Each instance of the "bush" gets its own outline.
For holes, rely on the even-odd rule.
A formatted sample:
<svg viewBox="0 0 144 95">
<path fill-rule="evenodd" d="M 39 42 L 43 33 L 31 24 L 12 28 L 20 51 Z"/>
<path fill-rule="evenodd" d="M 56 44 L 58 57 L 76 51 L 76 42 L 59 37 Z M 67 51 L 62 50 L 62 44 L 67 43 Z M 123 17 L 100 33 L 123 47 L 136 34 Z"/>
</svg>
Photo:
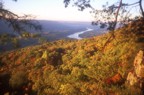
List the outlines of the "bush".
<svg viewBox="0 0 144 95">
<path fill-rule="evenodd" d="M 13 72 L 9 81 L 10 86 L 14 89 L 17 89 L 22 87 L 22 86 L 28 82 L 26 72 L 22 71 L 17 71 L 19 72 Z"/>
</svg>

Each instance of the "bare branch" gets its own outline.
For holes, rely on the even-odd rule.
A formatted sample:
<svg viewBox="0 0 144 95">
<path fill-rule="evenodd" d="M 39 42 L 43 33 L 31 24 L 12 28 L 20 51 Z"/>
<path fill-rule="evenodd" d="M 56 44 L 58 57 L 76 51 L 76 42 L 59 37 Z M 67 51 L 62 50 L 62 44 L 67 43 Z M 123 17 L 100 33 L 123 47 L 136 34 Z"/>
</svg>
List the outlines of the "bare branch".
<svg viewBox="0 0 144 95">
<path fill-rule="evenodd" d="M 140 3 L 138 2 L 134 2 L 136 3 L 128 4 L 126 5 L 128 6 L 132 6 Z"/>
<path fill-rule="evenodd" d="M 29 15 L 19 16 L 16 14 L 4 8 L 3 9 L 3 4 L 4 3 L 0 2 L 0 20 L 1 20 L 5 21 L 8 25 L 12 27 L 14 30 L 15 31 L 20 34 L 22 33 L 20 32 L 27 31 L 26 27 L 28 26 L 31 30 L 32 27 L 33 29 L 41 31 L 42 27 L 38 24 L 31 20 L 31 17 L 33 16 Z M 13 0 L 16 1 L 18 0 Z"/>
<path fill-rule="evenodd" d="M 142 5 L 142 0 L 140 0 L 139 3 L 140 8 L 142 16 L 144 17 L 144 11 Z"/>
</svg>

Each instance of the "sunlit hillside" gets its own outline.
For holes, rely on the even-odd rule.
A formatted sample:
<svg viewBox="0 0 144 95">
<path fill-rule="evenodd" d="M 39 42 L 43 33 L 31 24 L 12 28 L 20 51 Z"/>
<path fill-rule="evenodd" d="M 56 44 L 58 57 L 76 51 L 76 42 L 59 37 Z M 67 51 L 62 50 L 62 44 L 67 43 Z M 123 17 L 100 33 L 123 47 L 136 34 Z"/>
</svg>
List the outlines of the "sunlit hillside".
<svg viewBox="0 0 144 95">
<path fill-rule="evenodd" d="M 141 89 L 136 86 L 131 87 L 128 85 L 126 85 L 126 81 L 127 77 L 129 71 L 133 70 L 133 62 L 136 55 L 140 50 L 144 50 L 144 21 L 140 20 L 130 24 L 122 28 L 115 31 L 115 37 L 104 47 L 103 47 L 107 40 L 111 35 L 111 33 L 103 34 L 103 35 L 81 40 L 61 40 L 53 42 L 44 43 L 43 45 L 32 46 L 16 50 L 3 53 L 0 54 L 0 95 L 33 95 L 138 95 L 141 93 Z"/>
</svg>

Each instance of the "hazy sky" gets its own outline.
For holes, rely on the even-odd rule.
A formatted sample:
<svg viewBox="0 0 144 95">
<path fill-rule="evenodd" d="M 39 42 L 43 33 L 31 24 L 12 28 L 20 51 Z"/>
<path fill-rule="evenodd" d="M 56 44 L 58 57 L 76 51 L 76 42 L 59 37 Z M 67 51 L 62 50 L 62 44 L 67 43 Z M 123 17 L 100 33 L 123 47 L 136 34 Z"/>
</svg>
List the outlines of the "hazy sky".
<svg viewBox="0 0 144 95">
<path fill-rule="evenodd" d="M 71 5 L 67 8 L 64 7 L 64 5 L 63 0 L 19 0 L 16 2 L 11 1 L 13 0 L 3 0 L 5 5 L 5 8 L 9 9 L 9 10 L 18 14 L 30 14 L 34 16 L 36 16 L 37 19 L 41 19 L 54 20 L 58 20 L 75 21 L 92 21 L 93 19 L 92 15 L 90 14 L 88 9 L 82 12 L 78 11 L 76 7 L 72 7 L 72 5 Z M 98 8 L 99 8 L 107 1 L 105 0 L 92 0 L 92 2 L 91 3 Z M 134 2 L 138 0 L 136 0 L 122 0 L 128 2 Z M 110 3 L 115 1 L 117 0 L 108 0 Z"/>
</svg>

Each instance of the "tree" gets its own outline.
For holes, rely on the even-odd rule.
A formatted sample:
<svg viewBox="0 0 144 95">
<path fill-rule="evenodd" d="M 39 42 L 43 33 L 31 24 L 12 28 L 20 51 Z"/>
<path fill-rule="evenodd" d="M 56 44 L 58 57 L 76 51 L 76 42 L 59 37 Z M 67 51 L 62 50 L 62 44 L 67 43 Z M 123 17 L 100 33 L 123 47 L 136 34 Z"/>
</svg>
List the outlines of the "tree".
<svg viewBox="0 0 144 95">
<path fill-rule="evenodd" d="M 78 10 L 82 11 L 87 8 L 89 8 L 93 10 L 90 12 L 95 14 L 94 18 L 95 16 L 95 21 L 92 22 L 93 25 L 100 25 L 101 28 L 103 28 L 107 27 L 108 30 L 112 30 L 110 31 L 111 35 L 107 40 L 104 45 L 102 50 L 104 50 L 104 49 L 111 40 L 115 37 L 114 33 L 118 22 L 119 25 L 126 25 L 131 22 L 136 20 L 140 19 L 140 18 L 144 20 L 144 12 L 143 8 L 142 3 L 143 0 L 136 0 L 138 1 L 131 4 L 127 3 L 123 3 L 123 0 L 114 0 L 118 2 L 111 4 L 113 5 L 109 5 L 108 2 L 104 5 L 101 7 L 104 7 L 100 10 L 101 9 L 96 9 L 90 4 L 92 0 L 64 0 L 65 7 L 69 7 L 68 6 L 72 1 L 74 6 L 78 7 Z M 139 7 L 140 12 L 138 16 L 132 17 L 131 16 L 131 11 L 133 15 L 134 14 L 131 10 L 136 7 Z"/>
<path fill-rule="evenodd" d="M 2 0 L 0 2 L 0 20 L 5 22 L 14 29 L 14 31 L 20 34 L 20 36 L 22 31 L 27 31 L 27 27 L 29 27 L 31 30 L 32 28 L 36 30 L 40 30 L 43 28 L 38 24 L 37 23 L 37 22 L 33 20 L 32 21 L 32 16 L 30 15 L 26 15 L 20 16 L 8 10 L 4 7 L 4 4 Z M 13 0 L 15 2 L 18 0 Z"/>
<path fill-rule="evenodd" d="M 138 1 L 131 4 L 125 3 L 123 3 L 123 0 L 114 0 L 117 2 L 110 5 L 109 6 L 108 1 L 104 6 L 103 4 L 103 8 L 101 10 L 97 9 L 96 9 L 90 4 L 92 0 L 64 0 L 65 7 L 69 7 L 67 6 L 71 3 L 69 2 L 73 2 L 73 5 L 79 8 L 77 9 L 81 11 L 82 11 L 87 8 L 91 8 L 93 10 L 90 12 L 95 14 L 95 19 L 97 19 L 93 22 L 91 23 L 94 25 L 100 24 L 103 28 L 107 26 L 107 29 L 110 30 L 115 30 L 117 23 L 118 22 L 122 24 L 127 24 L 133 20 L 138 19 L 140 17 L 144 18 L 144 12 L 143 8 L 142 3 L 143 0 L 136 0 Z M 140 13 L 139 17 L 137 16 L 136 16 L 132 18 L 130 16 L 130 12 L 134 7 L 138 7 L 139 5 Z"/>
</svg>

